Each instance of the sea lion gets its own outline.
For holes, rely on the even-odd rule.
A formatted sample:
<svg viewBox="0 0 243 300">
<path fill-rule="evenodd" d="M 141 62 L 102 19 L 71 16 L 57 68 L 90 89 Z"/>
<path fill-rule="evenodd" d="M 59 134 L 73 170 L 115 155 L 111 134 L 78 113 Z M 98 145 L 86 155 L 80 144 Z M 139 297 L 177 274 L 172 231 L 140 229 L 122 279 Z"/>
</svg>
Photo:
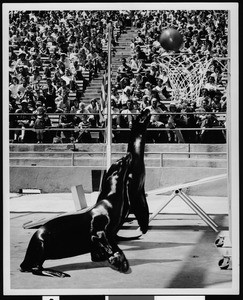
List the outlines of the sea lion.
<svg viewBox="0 0 243 300">
<path fill-rule="evenodd" d="M 129 167 L 128 178 L 128 196 L 130 204 L 130 212 L 134 213 L 140 227 L 142 233 L 146 233 L 148 229 L 149 221 L 149 211 L 147 202 L 145 194 L 145 170 L 144 155 L 146 135 L 147 129 L 150 122 L 150 112 L 147 108 L 141 112 L 141 113 L 133 122 L 132 128 L 130 134 L 127 152 L 131 154 L 132 158 L 131 163 Z"/>
<path fill-rule="evenodd" d="M 122 272 L 127 272 L 129 268 L 129 264 L 122 250 L 118 247 L 116 239 L 117 233 L 121 228 L 126 218 L 131 211 L 135 214 L 142 233 L 146 233 L 148 229 L 149 212 L 144 190 L 145 172 L 144 158 L 145 136 L 150 118 L 149 110 L 144 110 L 136 119 L 133 123 L 128 144 L 127 155 L 113 163 L 103 178 L 101 188 L 96 204 L 90 208 L 72 213 L 59 216 L 49 221 L 40 227 L 33 235 L 29 243 L 24 260 L 20 266 L 22 272 L 32 272 L 33 274 L 60 277 L 68 277 L 68 274 L 51 269 L 43 268 L 44 261 L 48 259 L 59 259 L 84 254 L 90 252 L 92 261 L 102 261 L 107 260 L 112 267 Z"/>
<path fill-rule="evenodd" d="M 115 234 L 121 225 L 121 213 L 125 196 L 124 195 L 126 190 L 127 174 L 131 160 L 131 155 L 127 154 L 126 156 L 120 159 L 111 166 L 103 179 L 102 188 L 98 201 L 94 206 L 71 214 L 67 214 L 59 216 L 49 221 L 40 227 L 33 235 L 29 243 L 24 260 L 20 266 L 22 272 L 31 272 L 37 275 L 42 275 L 58 277 L 70 277 L 65 273 L 50 269 L 43 268 L 44 261 L 48 259 L 59 259 L 83 254 L 91 252 L 92 261 L 98 261 L 107 260 L 116 269 L 122 272 L 126 272 L 130 267 L 125 256 L 116 243 L 114 238 Z"/>
</svg>

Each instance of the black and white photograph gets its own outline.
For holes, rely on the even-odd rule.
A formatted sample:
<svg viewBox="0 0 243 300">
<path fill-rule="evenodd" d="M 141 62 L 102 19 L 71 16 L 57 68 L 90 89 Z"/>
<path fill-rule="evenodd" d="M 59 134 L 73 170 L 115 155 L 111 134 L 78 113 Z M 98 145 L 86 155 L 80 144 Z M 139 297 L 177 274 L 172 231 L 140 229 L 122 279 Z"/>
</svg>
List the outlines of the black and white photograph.
<svg viewBox="0 0 243 300">
<path fill-rule="evenodd" d="M 3 295 L 88 295 L 120 296 L 131 295 L 157 295 L 154 299 L 162 299 L 166 295 L 216 295 L 239 295 L 239 103 L 238 2 L 180 2 L 176 3 L 148 2 L 101 3 L 97 2 L 73 3 L 20 3 L 2 4 L 3 126 L 3 256 Z"/>
</svg>

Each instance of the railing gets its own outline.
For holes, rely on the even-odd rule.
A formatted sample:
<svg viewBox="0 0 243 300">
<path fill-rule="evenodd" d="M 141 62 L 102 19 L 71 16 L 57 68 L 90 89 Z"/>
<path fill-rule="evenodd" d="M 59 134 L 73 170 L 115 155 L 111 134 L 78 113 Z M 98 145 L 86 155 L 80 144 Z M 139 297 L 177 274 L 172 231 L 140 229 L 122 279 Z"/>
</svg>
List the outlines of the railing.
<svg viewBox="0 0 243 300">
<path fill-rule="evenodd" d="M 189 148 L 189 151 L 177 152 L 166 151 L 164 152 L 153 151 L 145 152 L 145 160 L 150 159 L 158 160 L 160 163 L 152 168 L 159 168 L 164 166 L 164 161 L 170 157 L 165 158 L 165 155 L 179 156 L 184 155 L 186 156 L 185 159 L 193 159 L 193 156 L 197 157 L 198 156 L 222 156 L 226 161 L 227 152 L 205 152 L 201 151 L 195 152 L 191 152 Z M 72 152 L 50 151 L 26 151 L 27 156 L 29 154 L 34 154 L 39 159 L 45 160 L 49 160 L 54 158 L 49 155 L 58 155 L 58 154 L 67 156 L 70 161 L 70 166 L 75 166 L 75 160 L 78 159 L 77 156 L 89 156 L 89 158 L 93 157 L 96 159 L 101 158 L 105 158 L 105 151 L 101 151 L 89 152 L 91 151 L 80 152 L 70 151 Z M 15 159 L 16 157 L 11 157 L 12 154 L 21 154 L 26 153 L 22 151 L 10 151 L 10 159 Z M 117 151 L 112 153 L 112 155 L 116 155 L 121 156 L 127 153 L 123 151 Z M 20 159 L 27 159 L 31 160 L 32 157 L 25 156 Z M 105 165 L 101 164 L 99 167 L 106 169 Z M 159 156 L 155 158 L 149 158 L 149 156 L 153 156 L 155 155 Z M 97 165 L 89 165 L 89 167 L 97 167 Z M 37 166 L 33 162 L 30 166 Z M 43 157 L 43 155 L 48 155 L 49 157 Z M 37 155 L 41 153 L 41 157 Z M 41 166 L 40 162 L 38 165 Z M 17 157 L 19 159 L 21 157 Z M 26 167 L 26 162 L 25 165 Z M 77 165 L 80 166 L 82 165 Z"/>
<path fill-rule="evenodd" d="M 188 131 L 195 131 L 198 137 L 203 131 L 222 131 L 225 137 L 227 129 L 224 125 L 226 118 L 226 112 L 184 112 L 174 113 L 166 111 L 161 114 L 159 114 L 167 118 L 174 115 L 185 115 L 183 116 L 195 115 L 196 117 L 200 115 L 205 115 L 214 114 L 219 123 L 213 127 L 202 126 L 204 127 L 175 127 L 171 128 L 167 125 L 163 128 L 150 127 L 146 130 L 155 132 L 158 131 L 174 132 L 175 134 L 179 134 Z M 81 130 L 78 126 L 78 124 L 66 127 L 59 126 L 59 122 L 60 116 L 65 115 L 72 115 L 78 117 L 84 115 L 96 115 L 101 116 L 100 113 L 46 113 L 46 115 L 50 116 L 51 126 L 48 126 L 43 129 L 46 132 L 52 132 L 52 134 L 59 132 L 70 132 L 78 134 Z M 16 117 L 15 123 L 20 122 L 19 126 L 9 128 L 9 131 L 13 134 L 20 131 L 23 136 L 26 131 L 30 131 L 35 132 L 34 125 L 34 120 L 31 119 L 35 116 L 31 113 L 9 113 L 10 116 Z M 89 127 L 82 130 L 90 132 L 91 136 L 91 142 L 105 142 L 105 136 L 107 131 L 107 127 L 105 126 L 105 122 L 103 119 L 103 124 L 98 127 Z M 116 128 L 112 128 L 112 133 L 119 133 L 126 131 L 130 131 L 130 129 L 118 126 Z M 21 124 L 21 119 L 18 119 L 19 116 L 27 116 L 30 124 L 27 125 Z M 118 120 L 124 115 L 120 113 L 115 113 L 110 116 L 118 116 Z M 98 137 L 101 132 L 103 135 L 103 141 Z M 139 115 L 139 113 L 130 115 Z M 151 113 L 151 115 L 159 115 L 155 114 Z M 34 139 L 33 137 L 33 142 L 35 142 Z M 106 116 L 104 114 L 102 117 Z"/>
<path fill-rule="evenodd" d="M 151 113 L 151 115 L 156 115 L 156 116 L 160 115 L 162 116 L 181 115 L 185 116 L 192 115 L 198 116 L 199 115 L 215 115 L 218 121 L 226 121 L 226 112 L 175 112 L 177 113 L 171 112 L 164 112 L 162 113 Z M 59 117 L 63 115 L 68 116 L 66 115 L 80 116 L 84 115 L 88 116 L 91 115 L 95 115 L 100 116 L 100 113 L 63 113 L 57 112 L 59 113 L 54 112 L 56 113 L 45 113 L 46 116 L 51 116 L 50 120 L 55 116 L 59 116 Z M 27 116 L 34 117 L 36 116 L 32 114 L 34 113 L 9 113 L 9 116 Z M 133 116 L 141 114 L 139 113 L 125 114 L 119 113 L 111 113 L 111 116 Z M 11 130 L 17 130 L 20 128 L 8 128 Z M 97 129 L 101 128 L 99 127 L 94 127 L 89 130 Z M 176 127 L 178 128 L 175 129 L 179 129 L 183 130 L 186 129 L 185 127 L 181 128 Z M 200 127 L 196 128 L 189 128 L 191 129 L 200 130 Z M 49 126 L 49 129 L 52 129 L 54 126 Z M 106 114 L 102 114 L 103 117 L 108 115 Z M 119 130 L 123 129 L 127 129 L 125 128 L 119 128 Z M 55 128 L 55 130 L 59 130 L 56 127 Z M 22 120 L 20 119 L 16 119 L 20 121 Z M 226 128 L 222 126 L 222 128 L 226 129 Z"/>
</svg>

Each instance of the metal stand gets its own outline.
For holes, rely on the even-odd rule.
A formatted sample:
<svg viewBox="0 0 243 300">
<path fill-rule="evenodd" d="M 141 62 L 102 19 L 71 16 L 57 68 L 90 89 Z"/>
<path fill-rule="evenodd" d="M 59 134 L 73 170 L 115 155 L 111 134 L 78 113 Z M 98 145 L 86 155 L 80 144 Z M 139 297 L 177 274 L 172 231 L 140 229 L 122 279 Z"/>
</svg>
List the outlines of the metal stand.
<svg viewBox="0 0 243 300">
<path fill-rule="evenodd" d="M 205 222 L 216 232 L 218 232 L 218 228 L 217 230 L 218 225 L 207 215 L 205 211 L 203 211 L 201 207 L 200 207 L 194 202 L 192 198 L 187 195 L 180 189 L 176 189 L 172 194 L 170 199 L 155 211 L 149 219 L 149 222 L 155 218 L 176 196 L 179 196 L 195 213 Z"/>
</svg>

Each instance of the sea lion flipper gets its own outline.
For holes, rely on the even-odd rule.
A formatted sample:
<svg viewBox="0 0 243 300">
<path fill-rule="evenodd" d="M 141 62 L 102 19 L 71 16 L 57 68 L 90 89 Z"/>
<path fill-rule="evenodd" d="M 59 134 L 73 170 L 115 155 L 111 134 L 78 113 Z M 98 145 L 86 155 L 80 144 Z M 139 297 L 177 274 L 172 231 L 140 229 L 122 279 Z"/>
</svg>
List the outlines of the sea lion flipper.
<svg viewBox="0 0 243 300">
<path fill-rule="evenodd" d="M 43 268 L 35 268 L 37 269 L 32 269 L 32 273 L 35 275 L 45 276 L 52 277 L 57 277 L 61 278 L 68 277 L 72 277 L 69 274 L 62 272 L 51 269 Z"/>
<path fill-rule="evenodd" d="M 109 262 L 114 268 L 123 273 L 126 273 L 129 269 L 129 265 L 128 261 L 125 256 L 123 252 L 119 249 L 120 251 L 115 252 L 112 256 L 109 257 Z"/>
</svg>

